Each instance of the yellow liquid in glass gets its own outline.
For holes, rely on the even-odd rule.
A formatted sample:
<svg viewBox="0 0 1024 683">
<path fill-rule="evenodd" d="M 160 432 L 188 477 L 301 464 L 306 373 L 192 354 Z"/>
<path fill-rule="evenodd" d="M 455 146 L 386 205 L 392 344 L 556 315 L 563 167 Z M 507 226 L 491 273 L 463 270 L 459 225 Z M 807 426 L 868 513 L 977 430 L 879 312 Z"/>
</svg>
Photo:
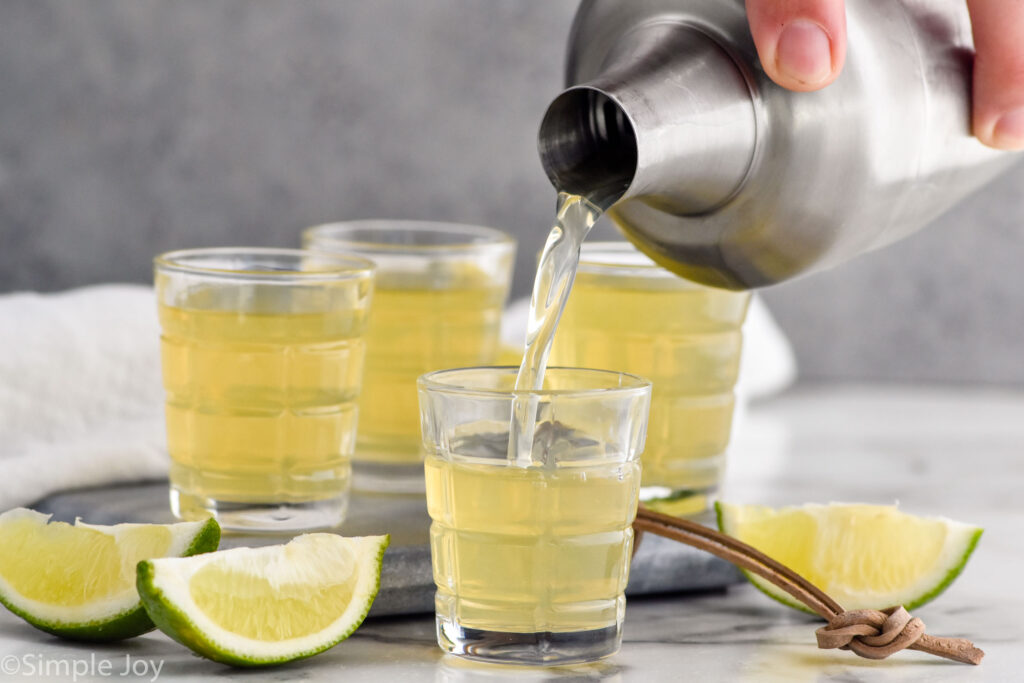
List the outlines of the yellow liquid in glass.
<svg viewBox="0 0 1024 683">
<path fill-rule="evenodd" d="M 366 308 L 310 313 L 248 313 L 161 305 L 159 312 L 163 332 L 161 347 L 172 486 L 191 494 L 223 501 L 252 502 L 307 502 L 335 497 L 346 493 L 356 430 L 358 396 L 365 345 L 361 337 L 366 321 Z"/>
<path fill-rule="evenodd" d="M 730 435 L 734 404 L 733 388 L 737 379 L 742 341 L 741 329 L 750 294 L 691 285 L 675 278 L 580 271 L 555 338 L 549 364 L 616 370 L 643 376 L 653 383 L 646 444 L 642 457 L 644 486 L 661 486 L 676 491 L 701 492 L 716 488 Z"/>
<path fill-rule="evenodd" d="M 367 336 L 367 352 L 363 389 L 359 404 L 360 418 L 356 460 L 384 464 L 417 464 L 422 462 L 419 412 L 416 382 L 419 376 L 433 370 L 493 364 L 497 358 L 502 308 L 507 291 L 505 285 L 493 286 L 483 273 L 469 272 L 453 287 L 432 289 L 412 283 L 392 282 L 385 275 L 378 278 Z"/>
<path fill-rule="evenodd" d="M 635 516 L 640 473 L 638 462 L 597 464 L 576 467 L 530 468 L 450 462 L 431 455 L 425 465 L 428 509 L 432 519 L 431 542 L 437 613 L 466 628 L 519 633 L 588 631 L 613 626 L 622 615 L 633 537 L 631 524 Z"/>
</svg>

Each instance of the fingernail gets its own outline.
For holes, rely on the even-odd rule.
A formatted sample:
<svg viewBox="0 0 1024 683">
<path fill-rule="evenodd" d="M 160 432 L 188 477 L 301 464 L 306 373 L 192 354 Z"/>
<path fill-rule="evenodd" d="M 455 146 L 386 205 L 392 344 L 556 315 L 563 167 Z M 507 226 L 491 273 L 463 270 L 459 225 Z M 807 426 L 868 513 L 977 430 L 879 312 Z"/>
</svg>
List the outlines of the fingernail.
<svg viewBox="0 0 1024 683">
<path fill-rule="evenodd" d="M 999 118 L 993 130 L 993 144 L 1002 149 L 1024 149 L 1024 107 L 1005 114 Z"/>
<path fill-rule="evenodd" d="M 776 49 L 776 67 L 782 75 L 807 85 L 814 85 L 825 81 L 832 72 L 830 39 L 824 30 L 816 23 L 802 19 L 796 19 L 786 25 L 779 37 Z"/>
</svg>

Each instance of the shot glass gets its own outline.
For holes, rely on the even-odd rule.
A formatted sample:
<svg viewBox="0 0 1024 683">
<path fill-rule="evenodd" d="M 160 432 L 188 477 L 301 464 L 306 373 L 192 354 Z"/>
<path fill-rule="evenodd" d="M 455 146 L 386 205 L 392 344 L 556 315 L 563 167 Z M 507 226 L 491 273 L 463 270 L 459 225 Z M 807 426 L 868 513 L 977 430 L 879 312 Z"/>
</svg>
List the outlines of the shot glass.
<svg viewBox="0 0 1024 683">
<path fill-rule="evenodd" d="M 584 245 L 574 287 L 561 320 L 549 361 L 556 364 L 619 370 L 649 378 L 653 386 L 646 448 L 643 455 L 643 487 L 640 498 L 674 497 L 676 514 L 695 514 L 707 508 L 721 481 L 735 405 L 734 391 L 742 347 L 742 327 L 750 297 L 749 293 L 711 288 L 687 281 L 661 268 L 628 243 L 598 242 Z"/>
<path fill-rule="evenodd" d="M 432 522 L 430 534 L 439 646 L 452 654 L 491 662 L 550 665 L 586 662 L 613 654 L 619 649 L 633 539 L 632 524 L 636 513 L 650 386 L 646 380 L 619 372 L 549 367 L 542 391 L 514 391 L 516 367 L 490 367 L 437 371 L 419 380 L 428 509 Z M 518 454 L 509 457 L 510 425 L 521 401 L 528 401 L 534 416 L 532 448 L 525 463 Z"/>
<path fill-rule="evenodd" d="M 366 220 L 322 225 L 307 229 L 302 237 L 306 249 L 355 253 L 372 260 L 377 266 L 374 304 L 369 327 L 365 378 L 360 403 L 360 428 L 354 459 L 354 486 L 360 490 L 422 494 L 424 486 L 416 382 L 420 375 L 437 369 L 492 364 L 498 359 L 502 310 L 509 290 L 516 243 L 499 230 L 456 224 L 410 221 Z"/>
<path fill-rule="evenodd" d="M 154 259 L 159 315 L 168 449 L 170 456 L 170 496 L 172 512 L 180 519 L 193 520 L 213 516 L 227 529 L 261 532 L 287 532 L 336 526 L 343 521 L 347 507 L 367 327 L 372 293 L 374 264 L 360 257 L 285 249 L 221 248 L 169 252 Z"/>
</svg>

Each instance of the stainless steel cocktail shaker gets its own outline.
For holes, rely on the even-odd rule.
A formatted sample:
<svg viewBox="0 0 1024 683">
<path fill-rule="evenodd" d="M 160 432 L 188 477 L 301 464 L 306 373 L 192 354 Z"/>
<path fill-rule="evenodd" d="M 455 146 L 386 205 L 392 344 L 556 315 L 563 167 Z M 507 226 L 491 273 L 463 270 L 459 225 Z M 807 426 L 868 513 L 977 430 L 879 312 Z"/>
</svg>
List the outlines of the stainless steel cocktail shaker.
<svg viewBox="0 0 1024 683">
<path fill-rule="evenodd" d="M 760 67 L 741 0 L 583 0 L 570 35 L 566 80 L 570 87 L 552 101 L 540 128 L 539 150 L 545 170 L 557 189 L 581 194 L 606 207 L 627 236 L 659 263 L 691 279 L 727 288 L 756 288 L 830 266 L 903 237 L 920 227 L 1017 160 L 1017 155 L 989 150 L 970 136 L 971 31 L 964 0 L 847 0 L 848 50 L 844 71 L 833 84 L 815 93 L 792 93 L 772 83 Z"/>
</svg>

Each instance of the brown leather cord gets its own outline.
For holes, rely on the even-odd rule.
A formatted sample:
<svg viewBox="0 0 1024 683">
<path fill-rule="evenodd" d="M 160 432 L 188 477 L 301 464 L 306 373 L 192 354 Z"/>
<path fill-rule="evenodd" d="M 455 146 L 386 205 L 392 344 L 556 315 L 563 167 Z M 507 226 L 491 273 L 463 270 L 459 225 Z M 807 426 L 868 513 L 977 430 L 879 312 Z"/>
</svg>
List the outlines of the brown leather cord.
<svg viewBox="0 0 1024 683">
<path fill-rule="evenodd" d="M 934 637 L 925 633 L 924 623 L 901 607 L 884 610 L 845 610 L 834 600 L 799 574 L 752 547 L 732 537 L 691 521 L 656 512 L 640 505 L 634 525 L 637 546 L 643 533 L 648 532 L 699 548 L 763 578 L 781 589 L 830 623 L 816 631 L 819 649 L 836 648 L 850 650 L 867 659 L 882 659 L 904 649 L 914 649 L 963 663 L 978 664 L 985 654 L 966 639 Z"/>
</svg>

